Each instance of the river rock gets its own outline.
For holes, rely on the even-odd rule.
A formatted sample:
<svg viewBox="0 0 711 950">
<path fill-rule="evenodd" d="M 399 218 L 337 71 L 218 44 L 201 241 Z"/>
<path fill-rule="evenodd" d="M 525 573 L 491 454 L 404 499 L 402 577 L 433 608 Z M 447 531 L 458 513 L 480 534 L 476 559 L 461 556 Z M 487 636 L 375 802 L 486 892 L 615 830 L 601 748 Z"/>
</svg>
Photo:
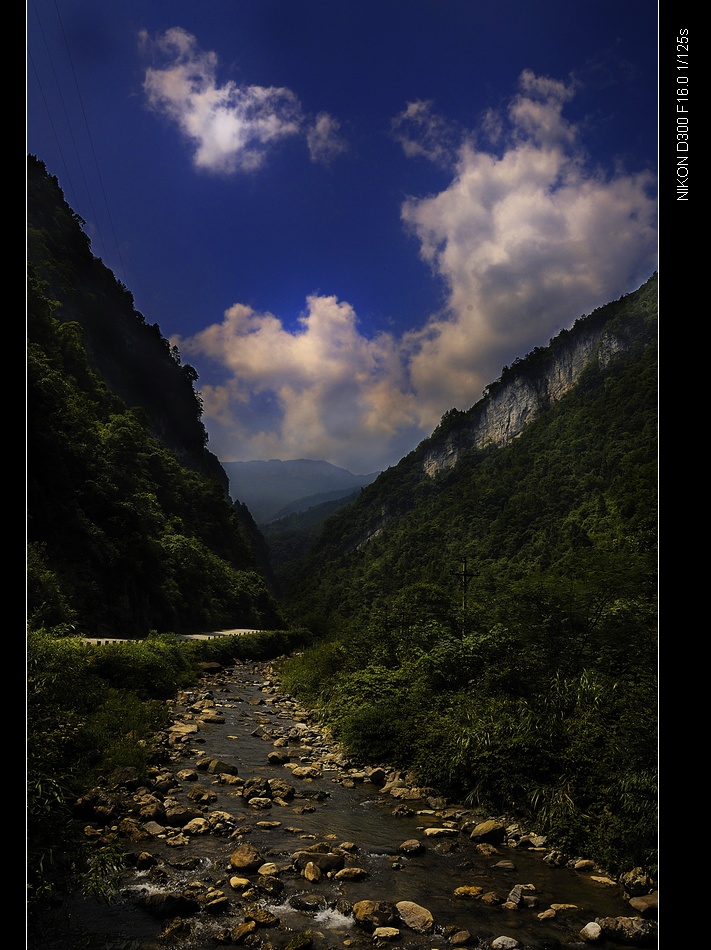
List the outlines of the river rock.
<svg viewBox="0 0 711 950">
<path fill-rule="evenodd" d="M 256 885 L 257 889 L 260 893 L 274 897 L 278 896 L 284 891 L 285 887 L 284 883 L 275 875 L 259 875 Z"/>
<path fill-rule="evenodd" d="M 151 837 L 157 837 L 166 833 L 166 828 L 163 824 L 153 821 L 147 821 L 143 826 L 143 831 Z"/>
<path fill-rule="evenodd" d="M 323 853 L 318 853 L 310 851 L 297 852 L 293 857 L 296 868 L 300 871 L 303 871 L 308 863 L 314 864 L 322 873 L 327 873 L 339 871 L 344 867 L 345 860 L 343 855 L 331 852 Z"/>
<path fill-rule="evenodd" d="M 156 918 L 163 919 L 191 916 L 197 913 L 201 907 L 198 900 L 191 896 L 180 893 L 171 893 L 153 892 L 141 898 L 139 904 L 143 909 Z"/>
<path fill-rule="evenodd" d="M 91 790 L 76 800 L 73 809 L 75 817 L 88 820 L 92 820 L 104 825 L 113 823 L 122 812 L 118 801 L 115 797 L 110 795 L 103 789 L 97 787 Z"/>
<path fill-rule="evenodd" d="M 193 723 L 179 722 L 174 722 L 168 730 L 171 740 L 176 741 L 182 740 L 189 736 L 194 735 L 199 732 L 199 728 L 197 724 Z"/>
<path fill-rule="evenodd" d="M 588 943 L 594 943 L 600 941 L 602 938 L 602 929 L 598 923 L 593 921 L 585 925 L 578 934 L 582 940 Z"/>
<path fill-rule="evenodd" d="M 384 769 L 379 767 L 377 767 L 366 770 L 366 778 L 373 784 L 379 786 L 383 786 L 387 780 L 387 775 Z"/>
<path fill-rule="evenodd" d="M 206 816 L 213 831 L 229 831 L 236 821 L 230 813 L 223 810 L 216 810 L 211 812 Z"/>
<path fill-rule="evenodd" d="M 172 834 L 166 841 L 166 846 L 173 848 L 184 847 L 188 845 L 190 840 L 188 836 L 181 832 L 178 834 Z"/>
<path fill-rule="evenodd" d="M 254 921 L 258 926 L 267 927 L 274 926 L 279 924 L 279 917 L 266 908 L 255 904 L 245 907 L 244 911 L 245 919 Z"/>
<path fill-rule="evenodd" d="M 301 872 L 305 879 L 313 883 L 317 882 L 322 878 L 322 873 L 319 867 L 312 861 L 308 861 Z"/>
<path fill-rule="evenodd" d="M 238 775 L 238 768 L 232 764 L 219 759 L 213 758 L 207 764 L 206 771 L 211 774 L 217 774 Z M 199 767 L 196 763 L 196 768 Z"/>
<path fill-rule="evenodd" d="M 169 826 L 175 828 L 182 828 L 195 819 L 202 817 L 202 813 L 197 809 L 188 807 L 179 801 L 171 799 L 166 801 L 165 818 L 165 823 Z"/>
<path fill-rule="evenodd" d="M 138 813 L 141 819 L 145 821 L 154 821 L 162 824 L 165 823 L 166 812 L 164 803 L 156 796 L 151 794 L 136 797 L 136 803 L 138 806 Z"/>
<path fill-rule="evenodd" d="M 425 846 L 417 839 L 409 839 L 404 842 L 398 847 L 398 851 L 403 854 L 408 855 L 419 854 L 425 851 Z"/>
<path fill-rule="evenodd" d="M 272 799 L 265 797 L 256 797 L 249 798 L 247 802 L 248 807 L 258 810 L 262 810 L 271 809 L 272 805 Z"/>
<path fill-rule="evenodd" d="M 623 874 L 620 878 L 620 882 L 625 892 L 628 897 L 640 897 L 649 894 L 654 888 L 654 883 L 648 874 L 645 873 L 642 868 L 637 867 Z"/>
<path fill-rule="evenodd" d="M 190 800 L 200 805 L 209 804 L 215 801 L 218 795 L 211 789 L 207 789 L 195 784 L 188 792 L 187 796 Z"/>
<path fill-rule="evenodd" d="M 260 866 L 264 863 L 264 859 L 260 853 L 254 846 L 249 843 L 243 843 L 232 852 L 229 859 L 231 867 L 237 870 L 250 871 L 257 871 Z"/>
<path fill-rule="evenodd" d="M 198 780 L 198 773 L 196 769 L 182 769 L 177 774 L 177 778 L 182 781 L 189 782 L 194 782 Z"/>
<path fill-rule="evenodd" d="M 638 897 L 632 897 L 629 902 L 630 906 L 643 918 L 656 920 L 658 915 L 658 891 Z"/>
<path fill-rule="evenodd" d="M 401 920 L 411 929 L 419 933 L 429 933 L 433 930 L 434 924 L 434 920 L 430 911 L 423 907 L 411 901 L 399 901 L 395 906 Z"/>
<path fill-rule="evenodd" d="M 232 928 L 229 933 L 229 938 L 232 943 L 238 945 L 244 943 L 247 937 L 254 933 L 258 924 L 253 920 L 248 920 Z"/>
<path fill-rule="evenodd" d="M 506 836 L 506 829 L 502 823 L 492 820 L 488 820 L 478 824 L 471 832 L 470 837 L 472 841 L 484 842 L 496 845 L 502 844 Z"/>
<path fill-rule="evenodd" d="M 615 918 L 601 918 L 597 921 L 601 928 L 604 938 L 630 946 L 641 947 L 651 947 L 656 944 L 657 924 L 653 921 L 646 920 L 641 917 L 617 917 Z"/>
<path fill-rule="evenodd" d="M 192 933 L 192 923 L 179 917 L 176 917 L 165 924 L 162 928 L 159 937 L 160 941 L 164 943 L 168 946 L 174 945 L 181 937 L 189 937 Z"/>
<path fill-rule="evenodd" d="M 248 800 L 254 798 L 263 798 L 272 799 L 272 793 L 269 780 L 260 776 L 253 776 L 245 780 L 241 793 L 243 798 Z"/>
<path fill-rule="evenodd" d="M 456 888 L 454 892 L 455 897 L 464 899 L 471 898 L 477 898 L 481 896 L 483 892 L 483 887 L 475 885 L 463 885 Z"/>
<path fill-rule="evenodd" d="M 251 886 L 251 882 L 248 878 L 237 876 L 231 876 L 229 880 L 229 885 L 235 890 L 239 891 L 243 891 Z"/>
<path fill-rule="evenodd" d="M 315 893 L 308 893 L 304 894 L 299 894 L 295 895 L 290 899 L 290 903 L 295 909 L 315 914 L 326 908 L 327 904 L 325 897 L 323 895 Z"/>
<path fill-rule="evenodd" d="M 355 881 L 362 880 L 368 877 L 368 873 L 365 869 L 357 867 L 348 867 L 335 872 L 334 877 L 336 880 Z"/>
<path fill-rule="evenodd" d="M 272 751 L 267 755 L 267 759 L 270 764 L 275 765 L 281 765 L 289 762 L 290 758 L 288 754 L 284 752 Z"/>
<path fill-rule="evenodd" d="M 373 939 L 377 941 L 382 940 L 388 941 L 397 940 L 400 935 L 399 929 L 392 927 L 376 927 L 373 933 Z"/>
<path fill-rule="evenodd" d="M 293 785 L 281 778 L 269 778 L 269 788 L 271 793 L 271 797 L 276 801 L 289 803 L 296 795 L 296 791 Z"/>
<path fill-rule="evenodd" d="M 456 930 L 447 938 L 451 945 L 456 947 L 469 945 L 474 939 L 473 935 L 467 930 Z"/>
<path fill-rule="evenodd" d="M 396 908 L 390 901 L 363 900 L 356 902 L 353 906 L 353 916 L 357 923 L 364 929 L 372 933 L 377 927 L 388 927 L 394 925 L 398 919 Z"/>
<path fill-rule="evenodd" d="M 298 765 L 291 769 L 291 774 L 296 778 L 307 780 L 312 779 L 317 779 L 321 777 L 321 770 L 316 766 L 298 766 Z M 287 766 L 294 764 L 292 763 L 286 763 Z"/>
</svg>

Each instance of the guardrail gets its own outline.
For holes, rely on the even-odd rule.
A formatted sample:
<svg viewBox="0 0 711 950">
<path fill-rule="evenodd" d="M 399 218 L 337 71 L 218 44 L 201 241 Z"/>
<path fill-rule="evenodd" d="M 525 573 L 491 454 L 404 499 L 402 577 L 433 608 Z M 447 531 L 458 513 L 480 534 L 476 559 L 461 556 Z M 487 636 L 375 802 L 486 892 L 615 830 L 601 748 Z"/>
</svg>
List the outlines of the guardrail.
<svg viewBox="0 0 711 950">
<path fill-rule="evenodd" d="M 230 630 L 214 631 L 198 634 L 190 634 L 176 635 L 176 639 L 183 641 L 191 641 L 208 640 L 220 637 L 229 636 L 234 636 L 264 632 L 263 630 L 250 628 L 235 628 Z M 119 638 L 102 638 L 82 638 L 82 642 L 89 645 L 105 645 L 117 643 L 145 642 L 142 640 Z"/>
</svg>

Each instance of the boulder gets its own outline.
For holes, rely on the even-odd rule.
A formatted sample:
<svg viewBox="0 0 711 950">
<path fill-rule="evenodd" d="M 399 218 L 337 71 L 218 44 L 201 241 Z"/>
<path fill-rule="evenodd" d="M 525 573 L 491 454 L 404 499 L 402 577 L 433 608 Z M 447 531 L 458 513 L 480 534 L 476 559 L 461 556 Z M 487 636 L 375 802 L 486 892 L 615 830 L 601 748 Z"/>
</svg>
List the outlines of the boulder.
<svg viewBox="0 0 711 950">
<path fill-rule="evenodd" d="M 431 933 L 434 927 L 434 918 L 430 911 L 420 905 L 410 901 L 398 901 L 395 906 L 400 918 L 410 929 L 420 933 Z"/>
<path fill-rule="evenodd" d="M 602 938 L 602 929 L 597 922 L 592 921 L 585 925 L 579 933 L 579 935 L 584 942 L 589 943 L 594 943 L 599 942 Z"/>
<path fill-rule="evenodd" d="M 243 843 L 232 852 L 229 859 L 231 867 L 237 870 L 248 871 L 257 871 L 261 865 L 265 863 L 263 857 L 255 847 L 249 843 Z"/>
<path fill-rule="evenodd" d="M 302 852 L 297 852 L 294 857 L 295 866 L 299 871 L 303 871 L 308 863 L 312 863 L 323 873 L 340 871 L 344 866 L 345 860 L 343 855 L 331 852 L 321 853 L 306 851 Z"/>
<path fill-rule="evenodd" d="M 658 915 L 658 891 L 652 893 L 630 898 L 629 903 L 631 908 L 637 912 L 643 918 L 652 920 L 656 920 Z"/>
<path fill-rule="evenodd" d="M 490 819 L 476 825 L 470 835 L 470 840 L 478 842 L 483 842 L 497 845 L 503 843 L 505 839 L 506 830 L 503 824 L 492 819 Z"/>
<path fill-rule="evenodd" d="M 400 937 L 400 932 L 397 928 L 391 927 L 377 927 L 373 932 L 373 939 L 377 941 L 389 941 L 396 940 Z"/>
<path fill-rule="evenodd" d="M 422 853 L 425 849 L 421 842 L 416 839 L 409 839 L 402 843 L 398 848 L 399 852 L 406 855 L 417 854 Z"/>
<path fill-rule="evenodd" d="M 372 933 L 377 927 L 390 927 L 397 923 L 399 918 L 394 904 L 386 901 L 363 900 L 356 902 L 353 906 L 353 916 L 360 927 Z"/>
<path fill-rule="evenodd" d="M 657 928 L 656 922 L 643 919 L 642 917 L 617 917 L 615 918 L 601 918 L 597 921 L 601 928 L 605 939 L 630 946 L 641 947 L 651 947 L 656 946 Z"/>
</svg>

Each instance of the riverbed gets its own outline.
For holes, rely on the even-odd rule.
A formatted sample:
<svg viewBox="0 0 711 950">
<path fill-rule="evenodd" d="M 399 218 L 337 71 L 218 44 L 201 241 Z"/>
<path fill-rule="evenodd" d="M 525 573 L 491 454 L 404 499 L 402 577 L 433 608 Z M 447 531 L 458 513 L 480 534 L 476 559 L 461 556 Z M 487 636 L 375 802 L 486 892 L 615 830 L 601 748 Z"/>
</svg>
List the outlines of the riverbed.
<svg viewBox="0 0 711 950">
<path fill-rule="evenodd" d="M 516 939 L 523 950 L 588 947 L 579 936 L 582 927 L 599 917 L 633 916 L 620 886 L 598 871 L 552 866 L 543 859 L 548 849 L 505 846 L 479 848 L 464 829 L 481 818 L 463 806 L 431 795 L 420 799 L 400 797 L 369 780 L 366 766 L 346 762 L 300 705 L 282 693 L 270 663 L 245 663 L 206 678 L 205 685 L 182 697 L 173 710 L 176 722 L 194 730 L 175 743 L 167 769 L 177 777 L 168 797 L 185 804 L 199 803 L 202 815 L 226 814 L 217 833 L 183 835 L 179 829 L 151 827 L 150 840 L 124 842 L 125 849 L 154 857 L 154 866 L 125 872 L 119 897 L 107 905 L 82 900 L 70 908 L 82 950 L 154 950 L 168 946 L 183 950 L 204 950 L 233 942 L 229 936 L 256 903 L 277 922 L 261 924 L 243 939 L 246 946 L 268 949 L 285 947 L 294 936 L 308 930 L 315 949 L 381 946 L 392 940 L 396 947 L 430 950 L 455 946 L 487 947 L 502 934 Z M 174 892 L 196 883 L 221 891 L 229 899 L 218 914 L 200 911 L 166 940 L 166 923 L 145 909 L 148 894 Z M 425 934 L 394 924 L 398 933 L 379 940 L 357 923 L 351 908 L 362 900 L 416 903 L 430 912 L 435 923 Z M 345 867 L 360 870 L 349 880 L 330 873 L 310 881 L 296 867 L 294 855 L 320 844 L 344 856 Z M 242 795 L 242 782 L 257 777 L 290 783 L 295 795 L 253 805 Z M 243 874 L 230 866 L 230 854 L 243 842 L 254 846 L 270 869 L 272 889 L 256 887 L 266 876 L 253 871 Z M 234 766 L 240 781 L 206 771 L 205 763 L 214 758 Z M 523 885 L 527 900 L 515 909 L 504 904 L 515 885 Z M 218 721 L 206 722 L 200 717 L 207 707 Z M 421 850 L 401 849 L 405 842 L 419 841 Z"/>
</svg>

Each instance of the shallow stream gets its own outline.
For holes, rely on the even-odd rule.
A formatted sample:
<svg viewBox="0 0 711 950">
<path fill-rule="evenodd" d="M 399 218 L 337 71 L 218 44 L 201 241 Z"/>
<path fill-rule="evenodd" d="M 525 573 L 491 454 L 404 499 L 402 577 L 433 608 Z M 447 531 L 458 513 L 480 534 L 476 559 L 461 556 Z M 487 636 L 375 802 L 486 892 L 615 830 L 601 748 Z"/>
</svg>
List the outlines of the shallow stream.
<svg viewBox="0 0 711 950">
<path fill-rule="evenodd" d="M 284 947 L 290 936 L 310 929 L 316 948 L 383 946 L 357 924 L 348 908 L 358 900 L 411 901 L 428 909 L 434 917 L 434 931 L 423 935 L 403 927 L 395 946 L 428 950 L 452 947 L 448 939 L 455 930 L 471 934 L 467 946 L 488 948 L 492 939 L 503 934 L 515 938 L 525 950 L 583 947 L 579 934 L 583 925 L 599 917 L 633 916 L 619 886 L 594 881 L 594 873 L 547 865 L 542 851 L 499 846 L 495 854 L 483 855 L 465 833 L 452 828 L 440 837 L 426 837 L 425 828 L 446 828 L 449 811 L 434 810 L 426 801 L 399 801 L 341 766 L 323 767 L 320 778 L 297 779 L 287 766 L 268 762 L 276 737 L 290 737 L 282 750 L 299 766 L 325 760 L 326 746 L 295 738 L 305 716 L 268 681 L 269 665 L 243 663 L 211 682 L 216 711 L 224 717 L 224 723 L 200 723 L 199 732 L 187 738 L 169 771 L 191 769 L 205 755 L 234 764 L 243 780 L 256 776 L 285 779 L 297 790 L 295 799 L 258 811 L 246 804 L 237 785 L 222 784 L 216 776 L 199 770 L 197 781 L 184 781 L 170 795 L 187 804 L 198 785 L 213 797 L 204 812 L 228 812 L 237 824 L 233 836 L 194 835 L 181 847 L 169 846 L 170 835 L 125 845 L 135 852 L 150 851 L 166 872 L 127 872 L 119 899 L 109 905 L 83 902 L 72 907 L 73 918 L 85 935 L 76 950 L 151 950 L 168 946 L 184 950 L 206 950 L 220 945 L 214 935 L 244 921 L 242 894 L 229 885 L 236 872 L 228 859 L 241 840 L 253 844 L 268 862 L 275 863 L 283 890 L 274 896 L 262 895 L 259 902 L 279 917 L 279 928 L 258 929 L 245 946 Z M 157 920 L 139 906 L 140 898 L 162 888 L 174 891 L 195 880 L 214 884 L 230 897 L 230 911 L 217 917 L 202 913 L 190 920 L 191 932 L 167 943 L 159 937 L 165 921 Z M 293 855 L 318 841 L 327 841 L 335 848 L 346 842 L 353 843 L 345 866 L 360 867 L 367 873 L 361 880 L 335 881 L 331 876 L 310 884 L 293 866 Z M 454 895 L 456 888 L 472 884 L 505 898 L 516 884 L 533 886 L 527 891 L 537 906 L 510 910 Z M 413 838 L 425 844 L 424 852 L 408 856 L 399 853 L 400 844 Z M 575 905 L 547 920 L 538 916 L 553 905 Z M 311 909 L 296 910 L 297 895 L 308 895 Z"/>
</svg>

